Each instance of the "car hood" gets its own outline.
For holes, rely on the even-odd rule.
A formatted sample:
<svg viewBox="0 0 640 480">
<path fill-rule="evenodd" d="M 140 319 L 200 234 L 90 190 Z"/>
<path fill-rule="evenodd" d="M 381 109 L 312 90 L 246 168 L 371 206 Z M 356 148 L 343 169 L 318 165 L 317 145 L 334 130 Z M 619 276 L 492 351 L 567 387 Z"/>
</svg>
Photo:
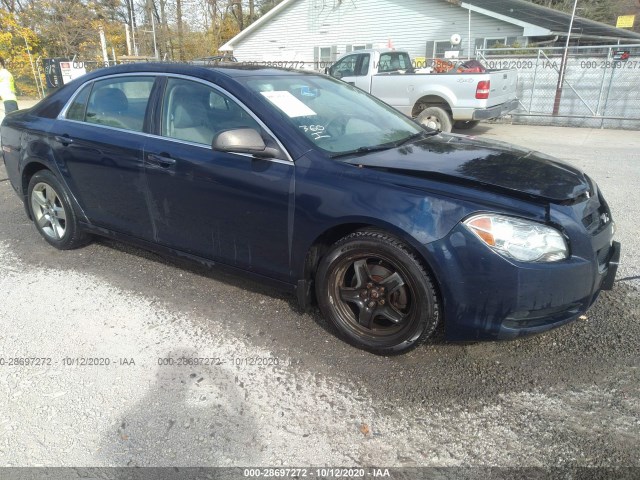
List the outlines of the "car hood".
<svg viewBox="0 0 640 480">
<path fill-rule="evenodd" d="M 406 175 L 447 180 L 458 183 L 470 183 L 521 196 L 536 197 L 555 202 L 572 202 L 589 191 L 590 186 L 585 174 L 569 165 L 544 154 L 505 143 L 491 140 L 483 140 L 469 136 L 442 133 L 393 149 L 369 153 L 346 159 L 347 163 L 367 167 L 383 169 Z"/>
</svg>

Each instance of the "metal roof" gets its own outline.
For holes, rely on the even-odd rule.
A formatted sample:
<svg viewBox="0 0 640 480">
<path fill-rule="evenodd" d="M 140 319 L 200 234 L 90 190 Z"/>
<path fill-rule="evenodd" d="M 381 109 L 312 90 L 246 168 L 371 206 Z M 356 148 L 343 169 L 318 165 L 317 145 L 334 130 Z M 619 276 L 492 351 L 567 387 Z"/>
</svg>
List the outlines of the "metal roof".
<svg viewBox="0 0 640 480">
<path fill-rule="evenodd" d="M 571 15 L 557 10 L 522 0 L 461 0 L 460 5 L 464 7 L 476 7 L 503 16 L 505 21 L 512 19 L 518 22 L 522 22 L 548 30 L 550 35 L 567 36 L 571 19 Z M 640 40 L 640 34 L 638 33 L 576 16 L 574 20 L 571 36 L 599 38 L 616 38 L 634 40 Z"/>
<path fill-rule="evenodd" d="M 553 9 L 522 0 L 442 0 L 514 24 L 525 27 L 524 36 L 549 36 L 553 35 L 566 36 L 572 15 Z M 576 16 L 573 25 L 572 36 L 611 40 L 624 39 L 640 42 L 640 34 Z M 284 0 L 218 49 L 222 51 L 232 51 L 237 43 L 268 22 L 298 0 Z"/>
</svg>

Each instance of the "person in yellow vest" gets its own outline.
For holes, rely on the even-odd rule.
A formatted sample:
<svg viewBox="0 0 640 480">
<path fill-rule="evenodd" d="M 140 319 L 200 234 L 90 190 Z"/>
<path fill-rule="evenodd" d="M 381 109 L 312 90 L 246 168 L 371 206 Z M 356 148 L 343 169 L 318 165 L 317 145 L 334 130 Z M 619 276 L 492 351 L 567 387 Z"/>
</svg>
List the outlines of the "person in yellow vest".
<svg viewBox="0 0 640 480">
<path fill-rule="evenodd" d="M 0 57 L 0 96 L 4 103 L 5 115 L 18 109 L 15 85 L 13 76 L 5 67 L 5 63 L 4 58 Z"/>
</svg>

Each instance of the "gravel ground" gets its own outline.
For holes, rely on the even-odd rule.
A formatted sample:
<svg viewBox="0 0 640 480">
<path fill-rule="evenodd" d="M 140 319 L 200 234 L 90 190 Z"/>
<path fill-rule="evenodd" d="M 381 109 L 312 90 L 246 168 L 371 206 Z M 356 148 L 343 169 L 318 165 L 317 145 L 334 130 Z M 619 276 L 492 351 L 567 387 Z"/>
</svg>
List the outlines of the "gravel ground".
<svg viewBox="0 0 640 480">
<path fill-rule="evenodd" d="M 599 183 L 611 205 L 623 245 L 623 262 L 614 291 L 604 293 L 585 319 L 543 335 L 507 342 L 448 344 L 439 337 L 407 355 L 386 358 L 362 352 L 342 343 L 317 311 L 300 315 L 294 298 L 251 281 L 169 259 L 112 241 L 100 240 L 81 250 L 56 252 L 39 237 L 7 181 L 4 166 L 0 170 L 0 356 L 5 359 L 31 357 L 50 359 L 50 364 L 30 366 L 0 366 L 0 466 L 236 466 L 240 465 L 529 466 L 640 466 L 640 362 L 638 352 L 640 333 L 638 238 L 635 222 L 639 215 L 640 141 L 636 132 L 590 130 L 484 124 L 473 133 L 521 144 L 563 157 L 589 172 Z M 182 357 L 212 358 L 213 365 L 158 365 Z M 65 364 L 80 357 L 108 359 L 111 365 L 81 366 Z"/>
</svg>

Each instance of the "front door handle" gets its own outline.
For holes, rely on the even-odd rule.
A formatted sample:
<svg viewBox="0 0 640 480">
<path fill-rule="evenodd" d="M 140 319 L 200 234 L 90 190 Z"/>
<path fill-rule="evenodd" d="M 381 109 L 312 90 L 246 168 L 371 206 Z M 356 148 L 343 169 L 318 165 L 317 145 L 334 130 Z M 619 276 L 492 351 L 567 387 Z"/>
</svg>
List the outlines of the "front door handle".
<svg viewBox="0 0 640 480">
<path fill-rule="evenodd" d="M 55 141 L 56 141 L 60 143 L 64 146 L 66 146 L 72 143 L 73 143 L 73 139 L 67 134 L 62 134 L 64 135 L 58 135 L 54 136 Z"/>
<path fill-rule="evenodd" d="M 163 168 L 169 168 L 175 165 L 176 160 L 172 158 L 166 153 L 162 153 L 160 154 L 148 154 L 147 159 L 148 163 L 159 166 Z"/>
</svg>

